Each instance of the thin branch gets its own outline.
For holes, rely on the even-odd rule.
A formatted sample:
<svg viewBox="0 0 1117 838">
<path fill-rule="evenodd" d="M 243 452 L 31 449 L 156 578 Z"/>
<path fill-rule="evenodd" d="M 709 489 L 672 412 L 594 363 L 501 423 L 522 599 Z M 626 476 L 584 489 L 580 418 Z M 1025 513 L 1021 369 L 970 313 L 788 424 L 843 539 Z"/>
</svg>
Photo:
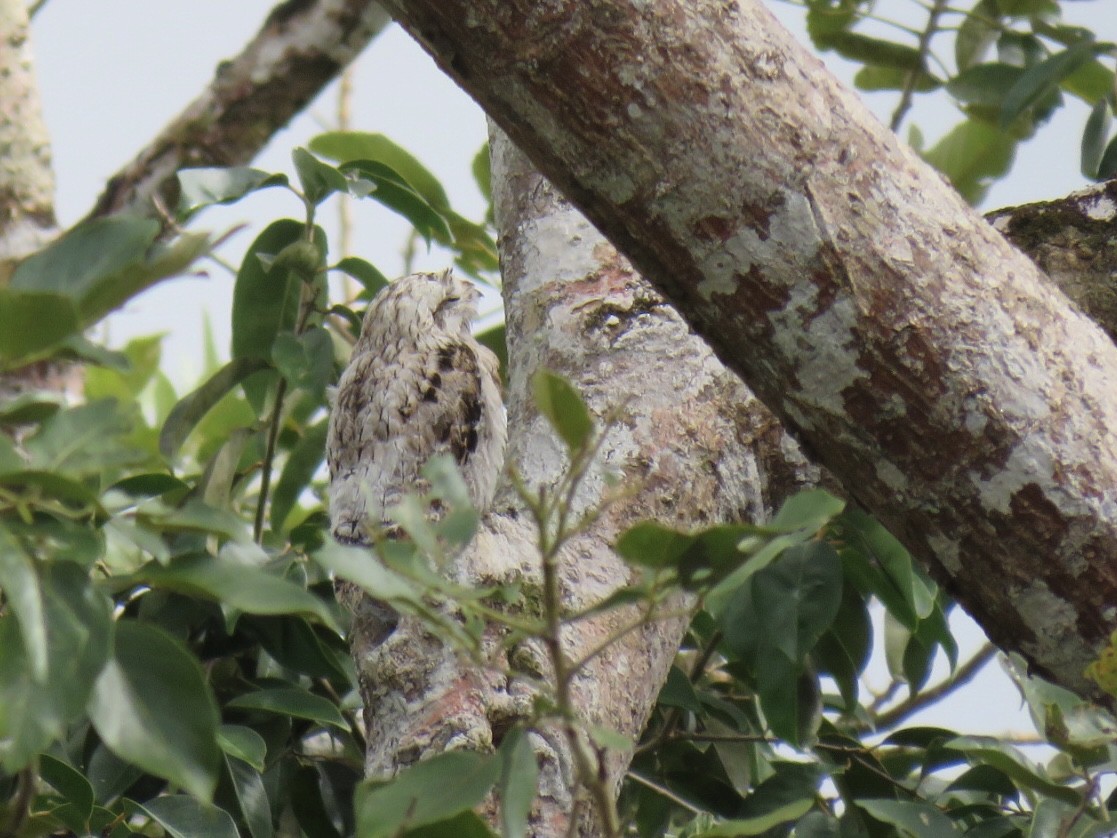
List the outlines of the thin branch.
<svg viewBox="0 0 1117 838">
<path fill-rule="evenodd" d="M 999 649 L 991 643 L 987 643 L 967 661 L 960 666 L 947 678 L 935 686 L 912 696 L 876 717 L 874 728 L 879 731 L 891 728 L 903 722 L 913 714 L 933 704 L 956 689 L 970 682 L 987 663 L 994 658 Z"/>
<path fill-rule="evenodd" d="M 387 14 L 375 0 L 313 0 L 309 2 L 285 2 L 274 8 L 255 37 L 235 59 L 219 65 L 212 81 L 203 92 L 174 119 L 153 142 L 114 176 L 88 215 L 95 217 L 125 211 L 152 214 L 154 197 L 161 194 L 167 206 L 177 205 L 175 174 L 182 167 L 242 165 L 248 163 L 277 131 L 299 112 L 390 22 Z"/>
<path fill-rule="evenodd" d="M 908 74 L 899 102 L 890 122 L 890 129 L 895 132 L 899 130 L 904 118 L 911 107 L 915 89 L 921 78 L 927 72 L 927 60 L 930 53 L 931 42 L 938 29 L 939 19 L 947 5 L 947 0 L 935 0 L 929 11 L 926 26 L 920 35 L 918 45 L 918 66 Z"/>
</svg>

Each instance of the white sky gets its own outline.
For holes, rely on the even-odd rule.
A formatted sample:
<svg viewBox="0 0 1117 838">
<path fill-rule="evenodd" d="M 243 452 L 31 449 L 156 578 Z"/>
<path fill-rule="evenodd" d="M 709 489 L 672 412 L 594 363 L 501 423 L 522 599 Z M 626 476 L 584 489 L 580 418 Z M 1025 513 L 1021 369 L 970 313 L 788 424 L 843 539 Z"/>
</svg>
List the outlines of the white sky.
<svg viewBox="0 0 1117 838">
<path fill-rule="evenodd" d="M 33 36 L 44 108 L 53 139 L 58 186 L 57 207 L 63 225 L 73 223 L 87 212 L 109 177 L 147 143 L 208 82 L 218 61 L 234 56 L 257 30 L 274 0 L 51 0 L 35 20 Z M 479 109 L 395 26 L 374 42 L 356 65 L 353 123 L 358 130 L 383 132 L 411 151 L 441 179 L 458 212 L 478 218 L 484 204 L 469 174 L 469 162 L 486 138 L 485 121 Z M 163 365 L 184 391 L 200 373 L 203 311 L 209 311 L 220 349 L 227 355 L 232 278 L 214 266 L 208 279 L 177 280 L 157 288 L 111 319 L 108 337 L 117 345 L 136 335 L 167 331 Z M 1087 108 L 1076 102 L 1021 149 L 1013 175 L 991 191 L 988 208 L 1057 197 L 1087 184 L 1078 171 L 1078 146 Z M 959 698 L 921 719 L 970 732 L 1031 731 L 1014 690 L 994 663 Z M 294 198 L 271 189 L 233 207 L 207 212 L 198 226 L 219 231 L 245 221 L 253 226 L 224 250 L 234 260 L 269 220 L 301 211 Z M 406 225 L 372 202 L 357 212 L 356 254 L 375 262 L 387 276 L 399 273 Z M 290 149 L 334 124 L 336 89 L 332 86 L 311 110 L 278 135 L 253 165 L 290 172 Z M 915 120 L 930 142 L 959 120 L 950 105 L 940 104 L 915 109 Z M 1117 7 L 1106 1 L 1074 4 L 1083 20 L 1105 35 L 1117 36 Z M 771 8 L 802 40 L 802 8 L 771 0 Z M 885 120 L 896 103 L 895 94 L 875 94 L 868 103 Z M 898 18 L 911 11 L 912 0 L 885 0 L 876 6 Z M 964 618 L 959 625 L 968 650 L 980 643 L 980 631 Z M 853 68 L 827 57 L 834 72 L 848 82 Z M 436 254 L 419 264 L 433 268 L 446 262 Z M 330 230 L 335 212 L 329 203 L 323 220 Z M 878 671 L 872 679 L 880 686 L 884 678 Z"/>
</svg>

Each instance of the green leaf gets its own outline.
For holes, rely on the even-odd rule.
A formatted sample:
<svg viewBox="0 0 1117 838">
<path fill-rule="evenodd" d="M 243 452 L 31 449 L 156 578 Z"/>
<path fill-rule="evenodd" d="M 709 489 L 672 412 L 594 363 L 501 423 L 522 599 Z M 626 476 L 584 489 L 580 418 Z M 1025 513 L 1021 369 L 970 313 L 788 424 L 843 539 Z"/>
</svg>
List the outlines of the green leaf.
<svg viewBox="0 0 1117 838">
<path fill-rule="evenodd" d="M 1081 143 L 1081 171 L 1084 176 L 1092 179 L 1096 177 L 1105 152 L 1112 118 L 1112 113 L 1108 100 L 1104 97 L 1099 99 L 1091 111 L 1085 126 Z"/>
<path fill-rule="evenodd" d="M 693 536 L 673 530 L 654 521 L 644 521 L 633 525 L 620 536 L 615 545 L 616 551 L 629 563 L 654 569 L 673 566 L 684 556 L 696 540 Z"/>
<path fill-rule="evenodd" d="M 784 502 L 769 526 L 772 529 L 788 532 L 803 530 L 816 533 L 842 512 L 846 506 L 846 502 L 821 489 L 813 489 L 797 493 Z"/>
<path fill-rule="evenodd" d="M 992 737 L 963 736 L 947 741 L 944 746 L 963 752 L 972 763 L 989 765 L 1003 772 L 1018 785 L 1075 807 L 1081 803 L 1081 791 L 1057 783 L 1048 778 L 1041 768 L 1033 764 L 1015 748 Z"/>
<path fill-rule="evenodd" d="M 210 804 L 185 795 L 170 795 L 152 798 L 143 803 L 133 803 L 136 809 L 146 814 L 160 825 L 174 838 L 196 838 L 203 835 L 209 838 L 240 838 L 234 822 L 228 813 Z"/>
<path fill-rule="evenodd" d="M 53 292 L 22 291 L 0 286 L 0 321 L 5 325 L 0 331 L 0 366 L 11 367 L 32 360 L 70 336 L 80 331 L 82 327 L 76 305 L 73 300 L 62 294 Z"/>
<path fill-rule="evenodd" d="M 455 751 L 435 756 L 404 771 L 393 780 L 383 784 L 366 781 L 358 787 L 356 796 L 357 832 L 364 838 L 378 838 L 396 835 L 403 830 L 439 822 L 471 809 L 483 800 L 500 776 L 501 759 L 470 752 Z"/>
<path fill-rule="evenodd" d="M 250 376 L 271 367 L 267 360 L 259 357 L 240 357 L 225 365 L 198 388 L 178 402 L 167 417 L 160 434 L 159 445 L 161 453 L 168 459 L 172 459 L 195 426 L 227 393 Z"/>
<path fill-rule="evenodd" d="M 345 176 L 336 168 L 322 162 L 303 148 L 295 148 L 291 154 L 305 197 L 314 205 L 319 204 L 333 193 L 347 191 L 347 182 Z"/>
<path fill-rule="evenodd" d="M 979 0 L 961 23 L 955 42 L 955 60 L 960 73 L 981 62 L 1001 30 L 997 0 Z"/>
<path fill-rule="evenodd" d="M 322 327 L 311 327 L 298 336 L 291 332 L 283 332 L 278 335 L 272 350 L 274 364 L 293 389 L 306 391 L 320 402 L 325 402 L 325 389 L 334 376 L 334 356 L 333 343 L 329 331 Z"/>
<path fill-rule="evenodd" d="M 340 166 L 341 170 L 350 180 L 350 192 L 358 197 L 369 197 L 394 211 L 408 220 L 429 245 L 432 240 L 448 245 L 452 240 L 452 234 L 442 210 L 434 206 L 391 167 L 373 160 L 348 161 Z"/>
<path fill-rule="evenodd" d="M 587 444 L 593 432 L 593 422 L 587 407 L 574 387 L 564 378 L 545 369 L 540 369 L 535 374 L 532 381 L 534 398 L 537 407 L 566 445 L 570 452 L 575 452 Z"/>
<path fill-rule="evenodd" d="M 342 164 L 358 161 L 374 161 L 388 167 L 431 206 L 440 211 L 449 210 L 449 201 L 444 189 L 436 177 L 409 152 L 382 134 L 374 133 L 337 131 L 324 133 L 313 138 L 309 145 L 312 151 Z"/>
<path fill-rule="evenodd" d="M 490 148 L 487 140 L 474 156 L 471 162 L 471 170 L 474 180 L 485 199 L 491 206 L 493 199 L 491 180 Z"/>
<path fill-rule="evenodd" d="M 39 580 L 47 632 L 49 670 L 45 680 L 39 684 L 30 677 L 31 670 L 17 620 L 11 615 L 0 616 L 0 764 L 9 774 L 17 771 L 61 734 L 64 726 L 82 714 L 95 678 L 106 660 L 112 632 L 111 605 L 107 598 L 93 587 L 85 570 L 71 561 L 42 564 Z"/>
<path fill-rule="evenodd" d="M 181 643 L 153 626 L 126 620 L 117 623 L 112 657 L 98 678 L 88 707 L 90 719 L 102 740 L 118 756 L 155 775 L 167 779 L 201 800 L 209 800 L 216 785 L 220 752 L 216 743 L 218 711 L 196 658 Z"/>
<path fill-rule="evenodd" d="M 181 168 L 177 173 L 180 190 L 178 211 L 180 219 L 184 220 L 205 207 L 217 204 L 230 204 L 257 190 L 277 186 L 286 186 L 289 182 L 285 175 L 247 167 Z"/>
<path fill-rule="evenodd" d="M 507 385 L 507 380 L 509 360 L 508 356 L 506 326 L 503 322 L 496 326 L 489 328 L 475 336 L 478 342 L 490 349 L 497 357 L 500 363 L 500 369 L 502 380 Z"/>
<path fill-rule="evenodd" d="M 242 817 L 248 828 L 252 838 L 270 838 L 274 834 L 272 826 L 271 809 L 260 771 L 246 762 L 231 756 L 225 756 L 225 763 Z"/>
<path fill-rule="evenodd" d="M 333 628 L 337 627 L 330 609 L 323 600 L 299 586 L 285 579 L 244 563 L 204 554 L 176 558 L 167 566 L 150 563 L 133 576 L 136 582 L 157 588 L 210 597 L 247 613 L 260 614 L 297 614 L 312 617 Z"/>
<path fill-rule="evenodd" d="M 778 561 L 754 575 L 753 604 L 760 621 L 765 627 L 770 647 L 778 650 L 790 661 L 797 663 L 814 647 L 820 637 L 833 623 L 841 601 L 842 583 L 841 561 L 828 543 L 815 541 L 788 549 Z"/>
<path fill-rule="evenodd" d="M 871 66 L 864 66 L 854 75 L 854 84 L 858 89 L 868 91 L 893 90 L 903 90 L 908 87 L 913 71 L 889 67 Z M 916 81 L 912 89 L 918 92 L 928 92 L 942 87 L 943 82 L 928 73 L 915 70 L 916 74 Z"/>
<path fill-rule="evenodd" d="M 1107 146 L 1099 164 L 1096 179 L 1100 181 L 1107 180 L 1117 176 L 1117 137 L 1114 137 Z"/>
<path fill-rule="evenodd" d="M 266 268 L 261 257 L 273 257 L 286 247 L 303 239 L 306 225 L 290 219 L 282 219 L 270 224 L 250 245 L 239 268 L 234 288 L 232 312 L 232 358 L 268 358 L 278 332 L 294 328 L 301 283 L 288 270 Z"/>
<path fill-rule="evenodd" d="M 42 754 L 39 758 L 39 770 L 40 778 L 56 790 L 67 803 L 51 812 L 52 816 L 58 818 L 74 831 L 83 832 L 93 812 L 94 796 L 92 787 L 83 774 L 68 764 L 48 754 Z"/>
<path fill-rule="evenodd" d="M 348 730 L 348 724 L 333 703 L 327 699 L 300 688 L 299 687 L 265 689 L 241 695 L 225 704 L 227 708 L 247 710 L 254 710 L 305 719 L 321 724 Z"/>
<path fill-rule="evenodd" d="M 833 32 L 820 39 L 819 48 L 834 50 L 843 57 L 859 64 L 897 69 L 917 72 L 921 70 L 921 58 L 918 48 L 864 35 L 860 33 L 841 30 Z"/>
<path fill-rule="evenodd" d="M 1115 88 L 1115 76 L 1114 71 L 1107 68 L 1095 58 L 1082 64 L 1064 79 L 1061 85 L 1062 89 L 1078 98 L 1087 104 L 1095 103 L 1101 98 L 1109 96 Z"/>
<path fill-rule="evenodd" d="M 263 738 L 253 729 L 242 725 L 222 724 L 218 732 L 218 743 L 224 753 L 243 761 L 259 771 L 264 771 L 267 746 Z"/>
<path fill-rule="evenodd" d="M 24 647 L 30 666 L 31 676 L 37 682 L 42 683 L 46 680 L 48 672 L 48 642 L 45 609 L 34 562 L 19 540 L 12 535 L 0 524 L 0 590 L 7 605 L 18 620 Z"/>
<path fill-rule="evenodd" d="M 949 132 L 932 148 L 923 155 L 926 161 L 948 177 L 952 184 L 969 203 L 976 204 L 983 199 L 991 182 L 1009 170 L 1015 154 L 1016 141 L 1013 137 L 993 124 L 974 118 L 961 123 Z"/>
<path fill-rule="evenodd" d="M 955 827 L 953 821 L 932 805 L 919 801 L 893 800 L 877 800 L 857 799 L 856 804 L 878 820 L 903 830 L 902 834 L 922 838 L 942 838 L 961 834 Z"/>
<path fill-rule="evenodd" d="M 323 797 L 324 790 L 320 778 L 325 778 L 320 771 L 305 765 L 296 771 L 287 786 L 287 797 L 292 811 L 305 838 L 342 838 L 341 833 L 334 827 L 331 816 L 337 816 L 340 803 L 349 811 L 352 807 L 347 795 L 333 797 L 329 810 Z M 331 782 L 325 791 L 337 793 L 338 789 L 330 788 Z M 346 820 L 351 824 L 351 819 L 346 816 Z M 346 833 L 352 834 L 351 830 Z"/>
<path fill-rule="evenodd" d="M 523 729 L 517 728 L 507 733 L 497 753 L 501 766 L 498 794 L 501 805 L 501 838 L 523 838 L 526 832 L 529 813 L 537 793 L 538 767 L 529 736 Z"/>
<path fill-rule="evenodd" d="M 333 267 L 343 272 L 357 280 L 371 297 L 375 296 L 378 292 L 389 285 L 389 281 L 374 265 L 363 259 L 356 257 L 345 257 Z"/>
<path fill-rule="evenodd" d="M 949 81 L 946 86 L 948 92 L 960 101 L 969 104 L 992 108 L 1000 108 L 1007 94 L 1019 81 L 1026 71 L 1022 68 L 1004 63 L 985 63 L 970 67 Z"/>
<path fill-rule="evenodd" d="M 1093 57 L 1098 45 L 1089 41 L 1083 41 L 1028 68 L 1012 88 L 1007 93 L 1001 106 L 1000 125 L 1004 129 L 1010 125 L 1025 111 L 1056 91 L 1065 78 Z"/>
<path fill-rule="evenodd" d="M 765 814 L 750 818 L 726 820 L 711 828 L 694 832 L 695 838 L 736 838 L 736 836 L 753 836 L 769 834 L 781 825 L 797 820 L 815 805 L 812 799 L 794 801 Z"/>
<path fill-rule="evenodd" d="M 270 520 L 273 531 L 280 532 L 285 531 L 285 522 L 302 492 L 310 483 L 325 457 L 325 444 L 329 421 L 323 420 L 305 429 L 302 437 L 291 450 L 272 493 L 270 512 Z"/>
</svg>

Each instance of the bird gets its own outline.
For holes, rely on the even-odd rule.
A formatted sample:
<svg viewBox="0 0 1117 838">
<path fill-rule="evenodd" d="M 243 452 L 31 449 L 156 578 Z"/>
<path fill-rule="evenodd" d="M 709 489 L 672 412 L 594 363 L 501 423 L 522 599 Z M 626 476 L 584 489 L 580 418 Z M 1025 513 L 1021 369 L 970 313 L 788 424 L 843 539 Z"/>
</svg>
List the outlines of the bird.
<svg viewBox="0 0 1117 838">
<path fill-rule="evenodd" d="M 491 503 L 500 473 L 507 432 L 497 357 L 471 335 L 480 293 L 473 284 L 447 270 L 435 273 L 414 273 L 392 282 L 374 297 L 364 316 L 359 338 L 333 395 L 327 433 L 326 456 L 329 472 L 328 504 L 331 533 L 340 543 L 368 545 L 377 529 L 389 525 L 386 512 L 408 493 L 423 489 L 421 470 L 432 456 L 449 454 L 459 467 L 474 507 L 482 514 Z"/>
</svg>

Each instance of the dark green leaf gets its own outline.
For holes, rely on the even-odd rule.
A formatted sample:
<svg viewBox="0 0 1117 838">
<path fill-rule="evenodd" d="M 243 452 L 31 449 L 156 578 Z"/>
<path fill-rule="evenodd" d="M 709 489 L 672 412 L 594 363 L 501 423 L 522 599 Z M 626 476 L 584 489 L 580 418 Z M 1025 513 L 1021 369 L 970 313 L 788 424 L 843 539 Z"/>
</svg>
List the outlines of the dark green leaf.
<svg viewBox="0 0 1117 838">
<path fill-rule="evenodd" d="M 508 355 L 505 324 L 501 323 L 476 335 L 478 342 L 490 349 L 497 357 L 500 363 L 500 370 L 502 379 L 507 385 L 508 365 Z"/>
<path fill-rule="evenodd" d="M 369 197 L 401 215 L 409 221 L 428 244 L 433 240 L 449 245 L 452 239 L 452 234 L 442 210 L 434 206 L 391 167 L 374 160 L 356 160 L 342 164 L 341 169 L 350 180 L 350 191 L 361 197 Z"/>
<path fill-rule="evenodd" d="M 168 416 L 160 434 L 160 450 L 167 459 L 173 458 L 194 427 L 227 393 L 250 376 L 271 367 L 267 361 L 259 357 L 240 357 L 226 364 L 197 389 L 178 402 Z"/>
<path fill-rule="evenodd" d="M 406 838 L 495 838 L 495 835 L 475 811 L 464 811 L 451 818 L 411 829 L 406 830 Z"/>
<path fill-rule="evenodd" d="M 273 834 L 271 812 L 268 797 L 259 770 L 238 758 L 226 755 L 225 763 L 242 817 L 248 828 L 252 838 L 270 838 Z"/>
<path fill-rule="evenodd" d="M 864 66 L 854 75 L 854 84 L 858 89 L 868 91 L 891 90 L 904 90 L 909 86 L 912 73 L 916 72 L 916 81 L 911 90 L 919 92 L 927 92 L 938 89 L 944 83 L 927 72 L 904 70 L 896 68 L 875 66 Z"/>
<path fill-rule="evenodd" d="M 310 767 L 302 767 L 296 772 L 289 785 L 289 796 L 291 808 L 306 838 L 342 838 L 340 834 L 331 821 L 331 812 L 323 799 L 323 791 L 319 778 L 319 772 Z M 335 800 L 331 803 L 336 807 L 340 801 Z"/>
<path fill-rule="evenodd" d="M 782 825 L 798 819 L 811 809 L 814 804 L 814 800 L 796 800 L 770 812 L 750 818 L 736 818 L 722 822 L 710 828 L 694 832 L 695 838 L 735 838 L 739 836 L 756 836 L 772 834 L 772 831 Z"/>
<path fill-rule="evenodd" d="M 472 808 L 483 800 L 500 776 L 501 759 L 472 752 L 455 751 L 435 756 L 404 771 L 393 780 L 382 784 L 367 782 L 358 787 L 356 803 L 358 832 L 363 838 L 378 838 L 395 835 L 405 827 L 412 828 L 439 822 Z"/>
<path fill-rule="evenodd" d="M 0 321 L 5 325 L 0 331 L 0 366 L 12 366 L 32 360 L 68 337 L 80 331 L 82 327 L 75 302 L 63 294 L 53 292 L 21 291 L 0 286 Z"/>
<path fill-rule="evenodd" d="M 498 795 L 501 802 L 501 838 L 522 838 L 526 833 L 528 818 L 532 803 L 537 795 L 538 767 L 529 736 L 523 729 L 515 728 L 507 734 L 497 753 L 501 763 L 501 770 L 498 789 Z"/>
<path fill-rule="evenodd" d="M 1081 804 L 1081 791 L 1052 781 L 1039 766 L 1034 765 L 1014 747 L 991 737 L 963 736 L 948 741 L 945 746 L 962 752 L 973 761 L 991 766 L 1003 772 L 1017 785 L 1073 806 Z"/>
<path fill-rule="evenodd" d="M 296 147 L 291 154 L 305 197 L 313 204 L 317 205 L 335 192 L 345 192 L 347 188 L 346 177 L 336 168 L 324 163 L 304 149 Z"/>
<path fill-rule="evenodd" d="M 375 296 L 379 291 L 388 286 L 389 280 L 373 265 L 366 260 L 355 257 L 346 257 L 337 263 L 333 268 L 343 272 L 357 280 L 363 287 L 370 297 Z"/>
<path fill-rule="evenodd" d="M 1022 68 L 1002 63 L 985 63 L 970 67 L 948 82 L 946 86 L 949 93 L 961 102 L 993 108 L 1000 108 L 1007 94 L 1019 81 L 1026 71 Z"/>
<path fill-rule="evenodd" d="M 134 576 L 136 581 L 149 586 L 209 597 L 248 613 L 261 614 L 299 614 L 312 617 L 331 627 L 336 627 L 331 611 L 321 599 L 296 584 L 250 565 L 205 554 L 175 558 L 168 567 L 150 563 Z"/>
<path fill-rule="evenodd" d="M 348 725 L 334 704 L 327 699 L 300 688 L 299 687 L 267 689 L 241 695 L 227 703 L 228 708 L 247 710 L 255 710 L 300 718 L 347 730 Z"/>
<path fill-rule="evenodd" d="M 766 641 L 791 661 L 797 663 L 812 649 L 822 634 L 832 624 L 841 601 L 842 579 L 840 558 L 829 544 L 818 541 L 788 549 L 778 561 L 754 575 L 753 601 L 756 612 L 769 637 Z"/>
<path fill-rule="evenodd" d="M 1117 176 L 1117 137 L 1114 137 L 1109 143 L 1105 150 L 1098 167 L 1097 179 L 1100 181 L 1107 180 Z"/>
<path fill-rule="evenodd" d="M 40 777 L 57 791 L 66 800 L 64 816 L 57 808 L 51 813 L 56 817 L 60 817 L 72 828 L 83 829 L 92 814 L 94 802 L 93 790 L 89 782 L 83 774 L 68 764 L 48 754 L 41 754 L 39 760 Z"/>
<path fill-rule="evenodd" d="M 284 531 L 285 522 L 303 490 L 307 487 L 323 461 L 325 454 L 325 444 L 328 422 L 324 420 L 305 429 L 302 437 L 291 450 L 273 490 L 270 511 L 271 528 L 278 533 Z"/>
<path fill-rule="evenodd" d="M 676 666 L 672 666 L 657 699 L 657 703 L 664 706 L 675 707 L 698 714 L 703 712 L 701 702 L 690 679 Z"/>
<path fill-rule="evenodd" d="M 241 760 L 259 771 L 264 771 L 267 745 L 263 739 L 254 729 L 240 725 L 222 724 L 218 732 L 218 743 L 224 753 Z"/>
<path fill-rule="evenodd" d="M 616 551 L 629 563 L 652 568 L 670 567 L 679 561 L 695 541 L 695 537 L 671 529 L 653 521 L 645 521 L 633 525 L 620 536 L 615 545 Z"/>
<path fill-rule="evenodd" d="M 168 779 L 202 800 L 210 799 L 217 781 L 219 754 L 216 737 L 219 715 L 197 660 L 181 643 L 155 627 L 131 621 L 117 622 L 112 656 L 97 680 L 89 705 L 89 716 L 101 739 L 119 756 L 157 776 Z"/>
<path fill-rule="evenodd" d="M 40 684 L 46 680 L 48 672 L 48 643 L 45 609 L 34 562 L 20 541 L 11 535 L 6 528 L 0 526 L 0 588 L 6 605 L 18 620 L 20 631 L 32 678 Z"/>
<path fill-rule="evenodd" d="M 982 61 L 989 48 L 996 39 L 1000 31 L 1000 17 L 996 0 L 978 0 L 961 24 L 955 42 L 955 61 L 961 73 Z"/>
<path fill-rule="evenodd" d="M 1084 176 L 1092 179 L 1097 177 L 1107 143 L 1112 117 L 1112 113 L 1107 99 L 1103 97 L 1094 106 L 1086 123 L 1081 143 L 1081 171 Z"/>
<path fill-rule="evenodd" d="M 571 452 L 577 451 L 588 443 L 593 431 L 593 421 L 585 404 L 576 390 L 566 379 L 545 369 L 539 369 L 533 377 L 533 393 L 536 406 Z"/>
<path fill-rule="evenodd" d="M 1009 170 L 1015 154 L 1016 139 L 992 124 L 979 119 L 969 119 L 955 127 L 934 146 L 923 155 L 925 160 L 949 178 L 952 184 L 969 203 L 976 204 L 982 200 L 991 182 Z"/>
<path fill-rule="evenodd" d="M 145 813 L 159 824 L 174 838 L 197 838 L 202 835 L 211 838 L 240 838 L 233 820 L 228 813 L 212 805 L 185 795 L 172 795 L 153 798 L 141 804 L 137 803 L 133 804 L 139 811 Z"/>
<path fill-rule="evenodd" d="M 1028 68 L 1004 98 L 1001 111 L 1000 124 L 1002 128 L 1007 128 L 1027 109 L 1035 105 L 1045 97 L 1051 95 L 1070 74 L 1092 58 L 1097 48 L 1095 43 L 1084 41 L 1056 54 L 1037 64 Z"/>
<path fill-rule="evenodd" d="M 122 492 L 134 497 L 158 497 L 173 492 L 182 492 L 188 489 L 188 484 L 171 475 L 163 473 L 149 473 L 136 475 L 117 482 L 109 489 Z"/>
<path fill-rule="evenodd" d="M 417 193 L 431 206 L 440 211 L 448 210 L 449 202 L 444 189 L 436 177 L 409 152 L 382 134 L 359 132 L 327 132 L 312 139 L 309 145 L 314 152 L 342 164 L 358 161 L 373 161 L 382 164 L 398 174 L 407 185 Z"/>
<path fill-rule="evenodd" d="M 293 327 L 297 313 L 300 283 L 288 270 L 272 270 L 264 265 L 261 256 L 273 257 L 292 243 L 302 240 L 305 232 L 305 225 L 289 218 L 271 223 L 255 240 L 248 249 L 238 272 L 234 289 L 232 313 L 232 354 L 234 358 L 270 358 L 271 348 L 279 331 Z"/>
<path fill-rule="evenodd" d="M 216 204 L 230 204 L 257 190 L 275 186 L 286 186 L 288 181 L 285 175 L 247 167 L 231 167 L 225 168 L 214 167 L 210 168 L 190 168 L 178 170 L 177 176 L 180 188 L 180 197 L 178 210 L 180 218 L 185 219 L 202 208 Z"/>
<path fill-rule="evenodd" d="M 82 713 L 94 680 L 106 660 L 112 631 L 111 604 L 91 583 L 85 570 L 70 561 L 42 564 L 39 582 L 44 609 L 44 620 L 47 632 L 49 671 L 42 684 L 32 681 L 19 626 L 13 616 L 0 616 L 0 764 L 10 773 L 22 767 L 61 733 L 64 726 Z"/>
<path fill-rule="evenodd" d="M 491 204 L 493 199 L 491 181 L 490 151 L 488 141 L 482 145 L 471 161 L 471 170 L 474 180 L 485 199 Z"/>
<path fill-rule="evenodd" d="M 914 47 L 868 36 L 860 33 L 842 30 L 830 33 L 820 40 L 819 47 L 825 49 L 832 49 L 845 58 L 860 64 L 911 71 L 921 71 L 921 58 L 918 49 Z"/>
<path fill-rule="evenodd" d="M 876 819 L 899 828 L 906 834 L 919 838 L 945 838 L 961 834 L 950 819 L 935 807 L 921 801 L 873 800 L 858 799 L 857 804 Z"/>
</svg>

